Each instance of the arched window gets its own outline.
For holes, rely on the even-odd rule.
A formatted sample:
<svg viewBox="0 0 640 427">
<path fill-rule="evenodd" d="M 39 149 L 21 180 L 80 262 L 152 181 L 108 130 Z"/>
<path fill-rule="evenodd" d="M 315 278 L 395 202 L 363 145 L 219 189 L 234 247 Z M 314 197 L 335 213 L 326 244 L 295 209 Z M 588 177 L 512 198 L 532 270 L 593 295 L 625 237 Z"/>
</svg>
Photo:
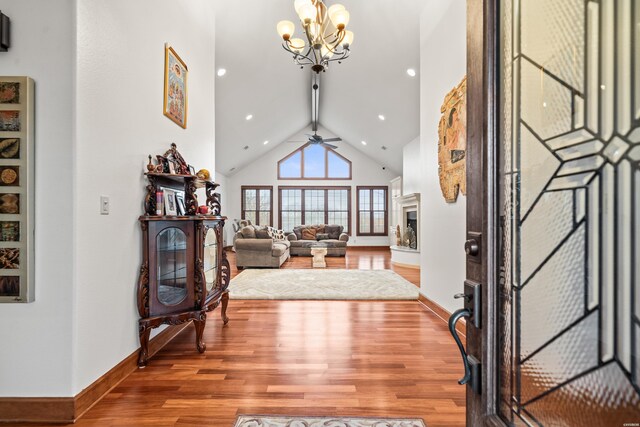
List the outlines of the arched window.
<svg viewBox="0 0 640 427">
<path fill-rule="evenodd" d="M 350 161 L 330 148 L 315 144 L 308 143 L 278 162 L 278 179 L 282 180 L 305 179 L 313 180 L 334 179 L 352 179 L 351 161 Z"/>
</svg>

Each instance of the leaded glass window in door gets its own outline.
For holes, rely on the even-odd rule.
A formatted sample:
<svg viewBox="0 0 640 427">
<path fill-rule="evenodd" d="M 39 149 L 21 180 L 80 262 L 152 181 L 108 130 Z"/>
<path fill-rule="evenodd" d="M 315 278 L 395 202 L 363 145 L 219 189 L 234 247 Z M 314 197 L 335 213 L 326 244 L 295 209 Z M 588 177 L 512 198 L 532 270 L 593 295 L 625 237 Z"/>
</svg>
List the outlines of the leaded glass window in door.
<svg viewBox="0 0 640 427">
<path fill-rule="evenodd" d="M 501 250 L 499 304 L 499 414 L 509 425 L 556 426 L 621 426 L 627 423 L 640 423 L 640 61 L 640 2 L 631 0 L 500 0 L 500 94 L 499 135 L 501 147 Z"/>
</svg>

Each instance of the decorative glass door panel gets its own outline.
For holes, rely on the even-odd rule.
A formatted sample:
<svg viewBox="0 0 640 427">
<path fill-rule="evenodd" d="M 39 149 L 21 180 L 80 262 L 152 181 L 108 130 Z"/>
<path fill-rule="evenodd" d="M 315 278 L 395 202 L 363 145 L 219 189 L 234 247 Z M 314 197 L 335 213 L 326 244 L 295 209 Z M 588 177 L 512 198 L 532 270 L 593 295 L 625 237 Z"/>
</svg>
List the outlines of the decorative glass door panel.
<svg viewBox="0 0 640 427">
<path fill-rule="evenodd" d="M 640 422 L 640 88 L 640 3 L 635 0 L 500 0 L 500 92 L 501 248 L 499 303 L 499 416 L 510 425 L 555 426 L 613 426 Z"/>
<path fill-rule="evenodd" d="M 187 239 L 185 234 L 181 229 L 171 227 L 164 230 L 159 233 L 156 239 L 158 259 L 157 269 L 158 293 L 157 297 L 159 302 L 165 305 L 170 306 L 176 305 L 184 301 L 187 296 Z"/>
<path fill-rule="evenodd" d="M 208 228 L 205 236 L 204 247 L 204 269 L 206 284 L 207 294 L 214 288 L 217 282 L 218 272 L 218 237 L 215 228 Z"/>
</svg>

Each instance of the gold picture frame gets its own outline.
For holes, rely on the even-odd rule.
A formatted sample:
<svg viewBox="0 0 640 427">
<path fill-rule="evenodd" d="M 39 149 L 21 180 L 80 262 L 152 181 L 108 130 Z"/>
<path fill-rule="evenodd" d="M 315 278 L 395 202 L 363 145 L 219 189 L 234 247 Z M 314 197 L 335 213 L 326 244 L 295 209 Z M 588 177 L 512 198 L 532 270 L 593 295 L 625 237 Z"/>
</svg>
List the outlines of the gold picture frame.
<svg viewBox="0 0 640 427">
<path fill-rule="evenodd" d="M 165 43 L 165 57 L 163 111 L 164 115 L 183 128 L 187 128 L 188 100 L 188 88 L 187 83 L 188 73 L 188 69 L 185 63 L 171 46 Z"/>
</svg>

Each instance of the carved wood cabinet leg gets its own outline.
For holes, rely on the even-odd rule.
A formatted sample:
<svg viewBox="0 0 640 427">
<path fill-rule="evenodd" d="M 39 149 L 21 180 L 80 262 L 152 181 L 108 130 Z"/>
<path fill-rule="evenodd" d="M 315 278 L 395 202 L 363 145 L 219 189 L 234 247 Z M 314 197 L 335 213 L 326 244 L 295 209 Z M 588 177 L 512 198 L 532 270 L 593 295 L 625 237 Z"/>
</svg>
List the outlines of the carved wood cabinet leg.
<svg viewBox="0 0 640 427">
<path fill-rule="evenodd" d="M 197 348 L 200 353 L 204 353 L 206 349 L 206 345 L 203 340 L 203 334 L 206 323 L 206 312 L 203 311 L 201 314 L 199 319 L 193 321 L 195 327 L 196 335 L 196 344 Z"/>
<path fill-rule="evenodd" d="M 221 301 L 221 317 L 225 325 L 229 322 L 229 319 L 226 313 L 228 305 L 229 297 L 229 295 L 228 291 L 222 294 Z"/>
<path fill-rule="evenodd" d="M 151 329 L 145 325 L 139 323 L 139 333 L 141 349 L 140 349 L 138 361 L 138 366 L 142 368 L 146 366 L 149 357 L 148 352 L 148 345 Z"/>
</svg>

